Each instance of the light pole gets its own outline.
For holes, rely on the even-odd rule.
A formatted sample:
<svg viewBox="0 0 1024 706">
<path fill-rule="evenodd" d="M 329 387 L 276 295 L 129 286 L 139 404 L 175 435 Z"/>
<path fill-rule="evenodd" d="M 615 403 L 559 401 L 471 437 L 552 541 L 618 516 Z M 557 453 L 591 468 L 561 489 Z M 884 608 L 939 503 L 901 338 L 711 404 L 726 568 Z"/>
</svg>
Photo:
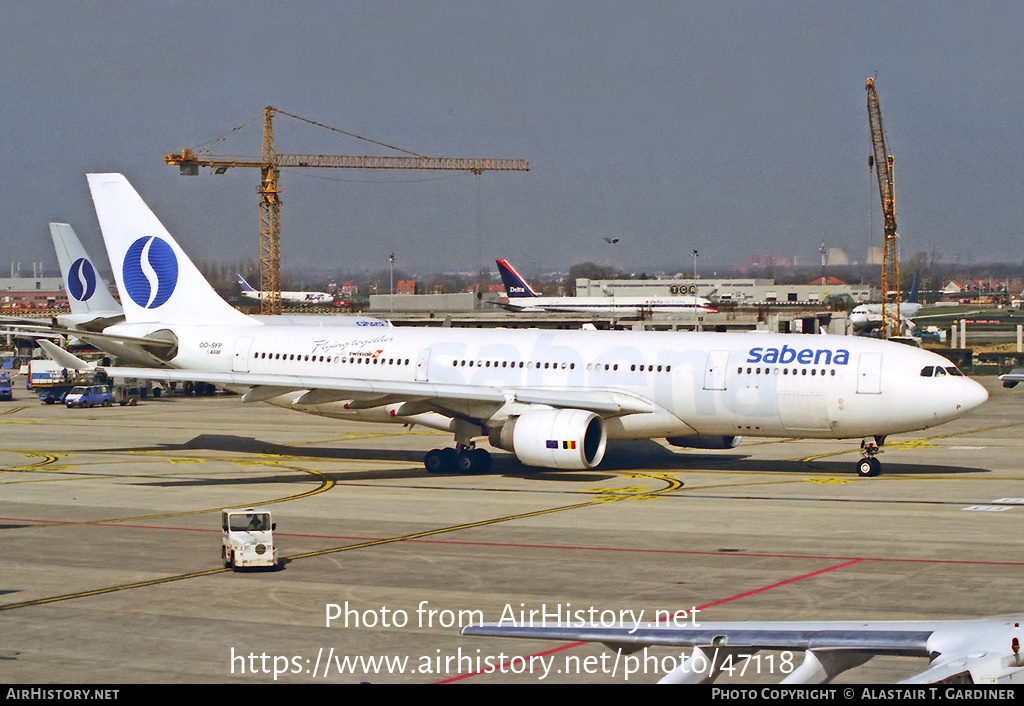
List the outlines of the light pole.
<svg viewBox="0 0 1024 706">
<path fill-rule="evenodd" d="M 692 252 L 693 262 L 693 278 L 696 279 L 697 277 L 697 266 L 698 250 L 694 249 Z"/>
<path fill-rule="evenodd" d="M 393 276 L 395 259 L 395 255 L 392 251 L 388 258 L 390 271 L 389 280 L 389 285 L 390 295 L 389 297 L 391 314 L 394 310 L 394 287 Z"/>
</svg>

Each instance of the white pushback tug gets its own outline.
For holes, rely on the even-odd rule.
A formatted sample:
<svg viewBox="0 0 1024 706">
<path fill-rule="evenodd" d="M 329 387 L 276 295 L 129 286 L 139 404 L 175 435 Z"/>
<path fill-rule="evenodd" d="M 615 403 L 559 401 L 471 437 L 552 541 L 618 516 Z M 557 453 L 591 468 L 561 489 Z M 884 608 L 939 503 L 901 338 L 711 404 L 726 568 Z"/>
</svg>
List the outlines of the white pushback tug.
<svg viewBox="0 0 1024 706">
<path fill-rule="evenodd" d="M 277 551 L 274 545 L 272 532 L 276 527 L 271 518 L 271 512 L 264 508 L 251 508 L 222 509 L 222 557 L 225 567 L 234 569 L 258 567 L 273 568 L 277 566 Z"/>
</svg>

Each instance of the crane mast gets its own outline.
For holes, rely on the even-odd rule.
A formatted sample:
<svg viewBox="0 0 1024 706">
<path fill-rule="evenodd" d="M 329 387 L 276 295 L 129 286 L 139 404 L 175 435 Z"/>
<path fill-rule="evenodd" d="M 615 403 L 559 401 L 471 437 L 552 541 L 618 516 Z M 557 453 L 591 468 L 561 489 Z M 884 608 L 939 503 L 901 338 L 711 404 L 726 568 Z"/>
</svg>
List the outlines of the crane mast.
<svg viewBox="0 0 1024 706">
<path fill-rule="evenodd" d="M 901 327 L 899 270 L 897 241 L 898 237 L 895 208 L 894 173 L 894 157 L 887 153 L 878 96 L 874 86 L 874 79 L 869 77 L 864 85 L 867 92 L 867 107 L 873 150 L 874 166 L 877 177 L 884 219 L 884 240 L 881 284 L 882 296 L 881 309 L 883 332 L 885 338 L 900 334 Z"/>
<path fill-rule="evenodd" d="M 182 175 L 197 175 L 199 167 L 212 167 L 220 173 L 230 167 L 257 167 L 261 170 L 260 197 L 260 258 L 261 314 L 281 314 L 280 275 L 281 254 L 280 247 L 280 167 L 293 167 L 380 169 L 463 170 L 479 175 L 486 171 L 530 171 L 527 161 L 519 159 L 472 159 L 434 158 L 415 155 L 408 157 L 383 157 L 306 154 L 283 154 L 276 151 L 273 133 L 272 117 L 276 112 L 322 127 L 328 127 L 269 106 L 264 109 L 263 142 L 261 156 L 222 156 L 197 153 L 190 149 L 166 155 L 163 160 L 169 165 L 177 165 Z"/>
</svg>

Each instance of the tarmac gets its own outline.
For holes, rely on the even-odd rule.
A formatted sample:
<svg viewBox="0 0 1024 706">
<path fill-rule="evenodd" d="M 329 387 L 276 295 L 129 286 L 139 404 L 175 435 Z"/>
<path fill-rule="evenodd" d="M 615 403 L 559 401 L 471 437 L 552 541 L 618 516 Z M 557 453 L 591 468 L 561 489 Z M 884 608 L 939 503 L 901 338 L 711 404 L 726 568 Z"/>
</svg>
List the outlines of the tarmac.
<svg viewBox="0 0 1024 706">
<path fill-rule="evenodd" d="M 451 436 L 420 428 L 337 422 L 228 397 L 152 399 L 134 407 L 78 409 L 41 405 L 22 389 L 0 408 L 0 672 L 7 684 L 389 683 L 651 683 L 682 656 L 664 647 L 639 655 L 633 673 L 602 645 L 460 636 L 459 628 L 469 622 L 529 619 L 653 619 L 685 609 L 694 621 L 955 619 L 1021 612 L 1024 427 L 1024 389 L 1008 390 L 986 377 L 990 401 L 959 421 L 887 440 L 879 478 L 857 477 L 858 441 L 748 439 L 732 450 L 676 449 L 654 441 L 615 443 L 597 470 L 564 472 L 527 468 L 506 452 L 495 451 L 493 469 L 484 475 L 430 475 L 421 464 L 426 450 L 451 443 Z M 220 559 L 220 508 L 252 506 L 272 510 L 281 567 L 275 571 L 230 571 Z M 718 685 L 777 682 L 803 655 L 764 653 L 723 673 Z M 836 679 L 845 683 L 890 683 L 927 666 L 923 659 L 878 657 Z"/>
</svg>

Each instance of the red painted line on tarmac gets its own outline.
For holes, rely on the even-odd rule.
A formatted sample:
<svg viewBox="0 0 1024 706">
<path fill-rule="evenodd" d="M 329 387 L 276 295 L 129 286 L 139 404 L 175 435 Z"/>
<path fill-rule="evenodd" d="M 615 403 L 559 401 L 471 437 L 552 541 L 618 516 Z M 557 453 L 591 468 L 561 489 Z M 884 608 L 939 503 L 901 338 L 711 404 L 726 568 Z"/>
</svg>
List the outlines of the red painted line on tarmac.
<svg viewBox="0 0 1024 706">
<path fill-rule="evenodd" d="M 788 579 L 703 605 L 693 610 L 694 612 L 740 599 L 786 585 L 858 564 L 865 560 L 858 559 L 803 575 Z M 511 665 L 516 659 L 529 663 L 531 658 L 545 656 L 588 644 L 586 641 L 579 641 L 548 650 L 525 657 L 517 657 L 488 671 L 483 670 L 459 675 L 434 683 L 441 684 L 452 683 L 483 674 L 488 674 L 500 671 L 504 668 Z M 679 615 L 686 611 L 681 611 L 675 614 Z"/>
<path fill-rule="evenodd" d="M 799 559 L 858 562 L 863 561 L 965 565 L 1024 566 L 1024 561 L 958 560 L 918 558 L 880 557 L 853 557 L 818 555 L 719 551 L 678 550 L 570 545 L 533 544 L 498 542 L 479 542 L 452 540 L 422 539 L 410 539 L 405 542 L 447 545 L 531 549 L 579 551 L 641 553 L 677 555 L 793 559 Z M 220 528 L 195 528 L 129 524 L 113 521 L 77 521 L 0 517 L 0 521 L 29 522 L 44 524 L 57 524 L 102 526 L 173 531 L 220 533 Z M 389 539 L 381 537 L 290 533 L 276 531 L 274 536 L 363 542 Z"/>
</svg>

